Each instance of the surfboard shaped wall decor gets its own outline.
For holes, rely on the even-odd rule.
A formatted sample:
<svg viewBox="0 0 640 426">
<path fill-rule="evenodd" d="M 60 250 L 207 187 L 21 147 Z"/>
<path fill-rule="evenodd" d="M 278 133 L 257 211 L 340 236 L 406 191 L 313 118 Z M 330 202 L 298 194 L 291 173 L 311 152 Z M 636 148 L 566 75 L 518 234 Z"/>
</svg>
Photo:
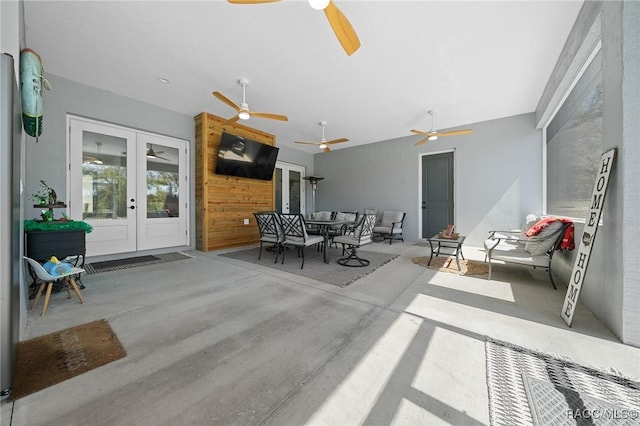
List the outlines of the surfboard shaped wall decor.
<svg viewBox="0 0 640 426">
<path fill-rule="evenodd" d="M 42 96 L 43 82 L 43 74 L 44 72 L 40 56 L 32 49 L 26 48 L 21 51 L 20 58 L 20 77 L 22 106 L 23 126 L 26 133 L 31 136 L 37 138 L 42 134 L 43 128 L 43 100 Z"/>
</svg>

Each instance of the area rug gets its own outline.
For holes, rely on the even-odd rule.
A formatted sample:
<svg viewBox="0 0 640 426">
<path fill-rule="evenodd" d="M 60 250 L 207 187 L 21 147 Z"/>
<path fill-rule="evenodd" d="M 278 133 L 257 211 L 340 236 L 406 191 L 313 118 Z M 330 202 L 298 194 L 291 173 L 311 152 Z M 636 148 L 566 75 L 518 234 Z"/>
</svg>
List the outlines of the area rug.
<svg viewBox="0 0 640 426">
<path fill-rule="evenodd" d="M 613 374 L 580 365 L 574 362 L 531 350 L 487 337 L 486 342 L 487 376 L 490 419 L 492 425 L 588 425 L 598 424 L 615 425 L 640 425 L 640 382 Z"/>
<path fill-rule="evenodd" d="M 462 275 L 482 275 L 488 273 L 488 266 L 483 262 L 471 260 L 466 260 L 460 259 L 460 264 L 461 270 L 458 270 L 455 258 L 455 256 L 445 257 L 434 257 L 432 260 L 430 265 L 428 265 L 430 257 L 429 256 L 415 257 L 412 260 L 415 264 L 442 272 L 447 272 Z"/>
<path fill-rule="evenodd" d="M 16 354 L 16 367 L 11 398 L 15 400 L 46 388 L 126 356 L 126 353 L 107 321 L 103 319 L 41 336 L 25 341 L 19 342 Z"/>
<path fill-rule="evenodd" d="M 90 263 L 83 266 L 87 274 L 94 274 L 109 271 L 125 269 L 154 264 L 163 263 L 192 258 L 191 256 L 181 252 L 173 252 L 164 254 L 140 256 L 115 260 Z"/>
<path fill-rule="evenodd" d="M 379 253 L 362 250 L 358 250 L 359 256 L 370 261 L 369 265 L 365 267 L 347 267 L 339 265 L 336 261 L 342 257 L 342 249 L 328 248 L 329 264 L 323 263 L 323 253 L 318 251 L 315 247 L 308 247 L 305 252 L 305 259 L 304 268 L 300 269 L 302 259 L 297 257 L 296 249 L 288 249 L 285 255 L 285 263 L 281 264 L 281 254 L 278 259 L 278 263 L 274 263 L 275 256 L 274 252 L 263 249 L 261 260 L 258 261 L 259 247 L 224 253 L 219 256 L 231 258 L 259 265 L 309 278 L 341 287 L 345 287 L 365 276 L 397 257 L 399 255 Z"/>
</svg>

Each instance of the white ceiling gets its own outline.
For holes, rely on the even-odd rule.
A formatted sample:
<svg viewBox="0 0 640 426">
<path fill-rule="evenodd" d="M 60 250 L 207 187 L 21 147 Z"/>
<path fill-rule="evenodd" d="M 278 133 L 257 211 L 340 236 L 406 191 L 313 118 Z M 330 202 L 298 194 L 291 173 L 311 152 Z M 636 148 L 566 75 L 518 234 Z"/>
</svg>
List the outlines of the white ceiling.
<svg viewBox="0 0 640 426">
<path fill-rule="evenodd" d="M 394 1 L 334 0 L 359 35 L 362 47 L 350 57 L 346 55 L 335 37 L 323 12 L 314 11 L 304 0 L 251 5 L 236 5 L 223 1 L 25 1 L 26 45 L 41 54 L 46 72 L 192 116 L 204 111 L 231 118 L 236 112 L 212 96 L 211 91 L 220 91 L 239 105 L 243 91 L 236 81 L 241 77 L 248 78 L 247 101 L 251 110 L 288 115 L 288 123 L 254 118 L 245 124 L 276 135 L 278 144 L 316 153 L 316 147 L 294 144 L 294 140 L 312 141 L 321 139 L 319 121 L 327 120 L 326 139 L 349 137 L 350 142 L 333 146 L 337 149 L 410 135 L 409 129 L 430 130 L 431 124 L 427 110 L 435 110 L 435 130 L 439 130 L 534 111 L 542 92 L 583 1 Z M 159 83 L 158 77 L 170 79 L 170 84 Z"/>
</svg>

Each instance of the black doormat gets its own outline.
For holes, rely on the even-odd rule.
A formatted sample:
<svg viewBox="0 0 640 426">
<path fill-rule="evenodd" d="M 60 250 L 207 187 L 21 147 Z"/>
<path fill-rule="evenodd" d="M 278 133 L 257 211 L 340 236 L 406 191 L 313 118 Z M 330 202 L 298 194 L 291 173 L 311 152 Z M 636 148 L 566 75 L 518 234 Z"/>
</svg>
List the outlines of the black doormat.
<svg viewBox="0 0 640 426">
<path fill-rule="evenodd" d="M 192 257 L 181 252 L 176 252 L 164 254 L 139 256 L 128 258 L 85 264 L 83 268 L 84 268 L 87 274 L 92 274 L 115 270 L 119 270 L 154 264 L 163 263 L 185 259 L 190 259 Z"/>
</svg>

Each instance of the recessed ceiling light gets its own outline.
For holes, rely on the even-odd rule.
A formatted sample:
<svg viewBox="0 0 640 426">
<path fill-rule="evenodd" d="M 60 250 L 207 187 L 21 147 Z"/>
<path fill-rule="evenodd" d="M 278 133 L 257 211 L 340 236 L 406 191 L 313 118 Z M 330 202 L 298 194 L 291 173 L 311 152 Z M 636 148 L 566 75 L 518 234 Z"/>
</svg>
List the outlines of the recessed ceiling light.
<svg viewBox="0 0 640 426">
<path fill-rule="evenodd" d="M 160 77 L 159 76 L 158 81 L 164 84 L 169 84 L 170 82 L 170 80 L 166 78 L 162 77 Z"/>
</svg>

